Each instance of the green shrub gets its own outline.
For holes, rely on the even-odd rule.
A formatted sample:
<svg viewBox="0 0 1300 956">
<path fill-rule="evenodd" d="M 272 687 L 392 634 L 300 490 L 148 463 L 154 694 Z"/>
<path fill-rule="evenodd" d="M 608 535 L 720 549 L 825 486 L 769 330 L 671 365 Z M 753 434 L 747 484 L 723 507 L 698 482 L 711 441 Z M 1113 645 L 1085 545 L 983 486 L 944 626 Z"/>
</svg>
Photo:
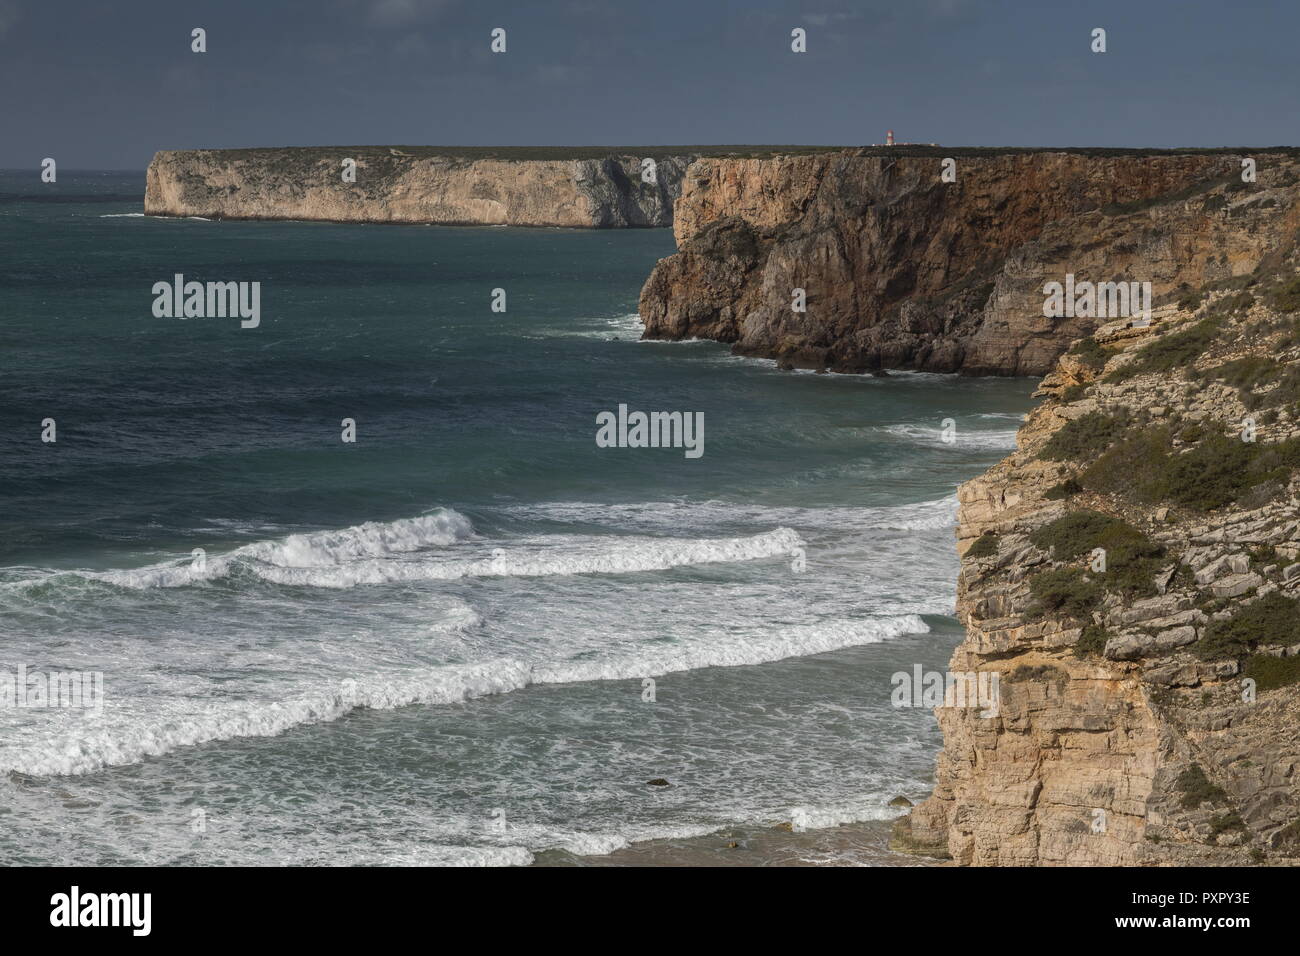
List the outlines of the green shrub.
<svg viewBox="0 0 1300 956">
<path fill-rule="evenodd" d="M 1241 291 L 1220 301 L 1217 306 L 1217 310 L 1227 313 L 1232 313 L 1249 309 L 1256 302 L 1254 297 L 1249 291 Z"/>
<path fill-rule="evenodd" d="M 1203 294 L 1199 291 L 1192 291 L 1185 294 L 1178 300 L 1177 305 L 1180 310 L 1194 312 L 1200 307 L 1203 302 Z"/>
<path fill-rule="evenodd" d="M 1251 652 L 1261 643 L 1289 645 L 1300 642 L 1300 603 L 1273 591 L 1261 599 L 1244 606 L 1230 618 L 1211 622 L 1205 629 L 1200 639 L 1192 648 L 1202 660 L 1236 659 Z"/>
<path fill-rule="evenodd" d="M 1217 379 L 1238 388 L 1241 399 L 1248 408 L 1271 407 L 1292 403 L 1300 398 L 1300 367 L 1280 365 L 1275 358 L 1250 356 L 1228 362 L 1203 372 L 1201 377 Z"/>
<path fill-rule="evenodd" d="M 1074 646 L 1074 653 L 1076 657 L 1081 658 L 1092 656 L 1101 657 L 1109 636 L 1105 628 L 1094 624 L 1088 624 L 1084 629 L 1079 639 Z"/>
<path fill-rule="evenodd" d="M 1087 390 L 1087 385 L 1081 383 L 1068 386 L 1061 392 L 1059 399 L 1060 401 L 1067 404 L 1076 401 L 1084 396 Z"/>
<path fill-rule="evenodd" d="M 1128 427 L 1129 419 L 1126 413 L 1111 415 L 1099 412 L 1091 412 L 1065 424 L 1052 435 L 1039 453 L 1039 459 L 1059 461 L 1081 459 L 1096 455 L 1111 445 Z"/>
<path fill-rule="evenodd" d="M 1205 283 L 1203 289 L 1209 291 L 1242 290 L 1256 285 L 1258 280 L 1253 274 L 1231 276 Z M 1226 256 L 1220 256 L 1220 263 L 1226 265 L 1227 261 Z"/>
<path fill-rule="evenodd" d="M 1108 449 L 1085 469 L 1078 479 L 1084 489 L 1105 494 L 1132 493 L 1139 489 L 1141 482 L 1150 480 L 1158 475 L 1171 451 L 1168 429 L 1163 426 L 1155 426 L 1130 433 Z M 1147 501 L 1149 496 L 1138 495 Z"/>
<path fill-rule="evenodd" d="M 1300 275 L 1280 285 L 1273 290 L 1270 296 L 1270 304 L 1279 311 L 1289 313 L 1300 311 Z"/>
<path fill-rule="evenodd" d="M 1256 568 L 1266 565 L 1275 563 L 1279 560 L 1279 556 L 1274 546 L 1270 544 L 1260 544 L 1254 546 L 1249 549 L 1249 559 L 1252 568 Z"/>
<path fill-rule="evenodd" d="M 1247 661 L 1242 675 L 1256 681 L 1256 688 L 1260 691 L 1267 691 L 1294 684 L 1300 683 L 1300 657 L 1279 657 L 1258 654 L 1251 656 Z"/>
<path fill-rule="evenodd" d="M 1180 332 L 1166 333 L 1140 349 L 1128 364 L 1108 373 L 1103 380 L 1107 382 L 1118 382 L 1135 375 L 1147 372 L 1164 372 L 1189 367 L 1211 345 L 1222 329 L 1224 320 L 1220 317 L 1209 317 Z"/>
<path fill-rule="evenodd" d="M 1090 578 L 1077 568 L 1064 568 L 1042 572 L 1031 579 L 1030 588 L 1036 602 L 1029 609 L 1029 615 L 1035 617 L 1047 614 L 1060 614 L 1073 618 L 1084 618 L 1102 599 L 1104 592 L 1099 583 Z"/>
<path fill-rule="evenodd" d="M 997 535 L 991 532 L 985 532 L 966 551 L 964 557 L 973 558 L 984 558 L 996 555 L 998 550 Z"/>
<path fill-rule="evenodd" d="M 1085 365 L 1094 371 L 1098 371 L 1103 368 L 1112 356 L 1116 354 L 1116 350 L 1103 347 L 1093 336 L 1089 336 L 1075 343 L 1067 353 L 1077 358 Z"/>
<path fill-rule="evenodd" d="M 1134 431 L 1112 445 L 1078 476 L 1083 489 L 1104 494 L 1122 494 L 1147 504 L 1166 503 L 1204 512 L 1241 500 L 1248 490 L 1271 483 L 1285 484 L 1292 470 L 1300 466 L 1300 441 L 1293 439 L 1278 443 L 1246 442 L 1235 436 L 1205 435 L 1189 449 L 1180 452 L 1173 449 L 1168 429 L 1161 425 Z"/>
<path fill-rule="evenodd" d="M 1205 802 L 1227 802 L 1227 793 L 1208 779 L 1199 764 L 1193 763 L 1179 775 L 1175 783 L 1183 795 L 1180 802 L 1183 809 L 1195 809 Z"/>
<path fill-rule="evenodd" d="M 1222 833 L 1233 830 L 1248 831 L 1247 825 L 1236 810 L 1229 810 L 1228 813 L 1216 815 L 1210 819 L 1210 836 L 1215 837 Z"/>
<path fill-rule="evenodd" d="M 1075 478 L 1071 477 L 1060 483 L 1048 489 L 1044 492 L 1044 498 L 1051 500 L 1061 500 L 1079 493 L 1084 489 Z"/>
<path fill-rule="evenodd" d="M 1078 616 L 1079 609 L 1091 606 L 1104 590 L 1118 593 L 1130 598 L 1148 596 L 1156 593 L 1154 578 L 1161 567 L 1164 549 L 1147 538 L 1142 532 L 1121 520 L 1098 512 L 1085 510 L 1070 513 L 1031 532 L 1030 539 L 1035 546 L 1050 553 L 1055 561 L 1070 561 L 1089 554 L 1098 547 L 1105 550 L 1105 571 L 1093 573 L 1087 580 L 1059 578 L 1041 585 L 1040 605 L 1047 611 L 1056 610 Z"/>
<path fill-rule="evenodd" d="M 1099 547 L 1107 549 L 1109 565 L 1114 566 L 1116 556 L 1159 557 L 1164 550 L 1149 540 L 1142 532 L 1122 520 L 1096 511 L 1080 510 L 1065 515 L 1037 529 L 1030 534 L 1030 541 L 1042 550 L 1049 551 L 1056 561 L 1070 561 Z"/>
<path fill-rule="evenodd" d="M 1254 482 L 1249 467 L 1257 452 L 1255 444 L 1219 435 L 1209 435 L 1186 452 L 1167 456 L 1162 471 L 1147 478 L 1146 483 L 1148 498 L 1184 506 L 1193 510 L 1208 511 L 1232 502 Z"/>
<path fill-rule="evenodd" d="M 1096 511 L 1083 510 L 1067 514 L 1033 531 L 1029 536 L 1032 543 L 1058 561 L 1069 561 L 1098 546 L 1095 542 L 1114 524 L 1124 524 L 1109 516 Z"/>
</svg>

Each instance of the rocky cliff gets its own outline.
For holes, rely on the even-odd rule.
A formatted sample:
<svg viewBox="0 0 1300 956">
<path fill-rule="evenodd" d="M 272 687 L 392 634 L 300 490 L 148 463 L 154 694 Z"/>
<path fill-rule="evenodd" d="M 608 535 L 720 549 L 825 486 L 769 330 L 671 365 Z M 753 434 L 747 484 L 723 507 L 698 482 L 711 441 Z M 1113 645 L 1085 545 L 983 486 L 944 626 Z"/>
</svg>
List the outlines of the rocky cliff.
<svg viewBox="0 0 1300 956">
<path fill-rule="evenodd" d="M 1292 249 L 1280 246 L 1257 269 L 1183 292 L 1178 302 L 1156 310 L 1149 327 L 1116 321 L 1077 341 L 1042 382 L 1043 404 L 1026 418 L 1015 453 L 959 490 L 959 613 L 967 634 L 951 660 L 952 673 L 996 671 L 1001 691 L 996 715 L 986 716 L 952 698 L 936 711 L 945 738 L 933 794 L 897 826 L 895 847 L 975 865 L 1300 865 L 1300 374 L 1300 277 Z M 1222 188 L 1205 195 L 1205 204 L 1237 209 L 1239 231 L 1268 230 L 1284 198 L 1294 240 L 1294 196 L 1277 184 L 1272 207 Z M 1233 261 L 1237 240 L 1227 235 L 1220 257 Z"/>
<path fill-rule="evenodd" d="M 776 358 L 785 365 L 857 372 L 891 367 L 977 374 L 1045 374 L 1072 340 L 1096 328 L 1096 318 L 1044 319 L 1042 286 L 1074 272 L 1080 280 L 1150 282 L 1156 302 L 1168 301 L 1187 288 L 1250 271 L 1294 233 L 1296 206 L 1281 201 L 1291 160 L 1287 150 L 1250 153 L 1259 165 L 1259 183 L 1241 182 L 1241 152 L 907 150 L 896 148 L 754 158 L 703 157 L 688 167 L 673 222 L 679 251 L 658 264 L 641 292 L 640 309 L 648 339 L 710 338 L 733 344 L 736 353 Z M 943 179 L 945 157 L 953 158 L 952 182 Z M 794 306 L 796 289 L 805 290 L 802 312 Z M 1257 230 L 1240 228 L 1246 210 Z"/>
<path fill-rule="evenodd" d="M 415 223 L 579 227 L 646 227 L 671 225 L 673 205 L 692 154 L 585 155 L 577 150 L 444 150 L 408 147 L 325 147 L 313 148 L 164 151 L 156 154 L 148 169 L 144 212 L 149 215 L 196 216 L 214 219 L 284 219 L 350 222 Z M 644 181 L 642 163 L 647 158 L 654 161 L 653 182 Z M 355 161 L 355 181 L 344 180 L 345 160 Z"/>
</svg>

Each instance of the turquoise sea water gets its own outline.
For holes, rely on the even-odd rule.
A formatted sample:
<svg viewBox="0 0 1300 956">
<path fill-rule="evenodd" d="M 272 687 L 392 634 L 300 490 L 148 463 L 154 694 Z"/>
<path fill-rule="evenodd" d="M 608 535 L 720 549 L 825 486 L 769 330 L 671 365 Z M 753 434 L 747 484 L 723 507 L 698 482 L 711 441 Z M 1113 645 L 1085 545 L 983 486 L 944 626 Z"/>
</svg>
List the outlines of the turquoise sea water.
<svg viewBox="0 0 1300 956">
<path fill-rule="evenodd" d="M 635 299 L 655 260 L 674 251 L 669 230 L 590 231 L 218 222 L 140 217 L 143 175 L 66 173 L 55 186 L 12 172 L 0 179 L 0 672 L 102 672 L 103 709 L 0 707 L 0 859 L 30 863 L 526 863 L 540 853 L 603 854 L 632 842 L 799 819 L 811 828 L 890 817 L 889 797 L 927 793 L 939 737 L 929 712 L 890 708 L 890 675 L 918 663 L 942 669 L 954 643 L 954 488 L 1008 452 L 1032 382 L 907 374 L 873 378 L 778 372 L 772 362 L 735 358 L 717 343 L 640 343 Z M 235 318 L 155 319 L 151 286 L 178 273 L 195 280 L 261 282 L 261 326 L 243 330 Z M 704 413 L 704 456 L 690 460 L 681 449 L 596 447 L 596 415 L 618 408 Z M 943 418 L 956 421 L 956 443 L 938 440 Z M 340 441 L 342 419 L 356 420 L 357 442 Z M 54 419 L 58 441 L 41 442 L 43 420 Z M 506 290 L 507 312 L 490 310 L 496 288 Z"/>
</svg>

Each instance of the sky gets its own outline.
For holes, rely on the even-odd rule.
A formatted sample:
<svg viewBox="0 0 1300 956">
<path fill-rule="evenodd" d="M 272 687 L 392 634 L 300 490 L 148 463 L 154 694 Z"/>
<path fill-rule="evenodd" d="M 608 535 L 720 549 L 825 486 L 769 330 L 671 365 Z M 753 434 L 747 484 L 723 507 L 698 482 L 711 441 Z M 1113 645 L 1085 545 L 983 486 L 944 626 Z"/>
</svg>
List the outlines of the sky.
<svg viewBox="0 0 1300 956">
<path fill-rule="evenodd" d="M 880 142 L 891 128 L 899 140 L 970 146 L 1295 146 L 1300 135 L 1300 4 L 1292 0 L 1124 0 L 1004 0 L 529 0 L 517 3 L 486 0 L 0 0 L 0 169 L 38 168 L 43 157 L 55 157 L 61 169 L 144 169 L 155 150 L 290 145 L 859 145 Z M 206 30 L 207 52 L 192 52 L 191 30 Z M 794 28 L 806 30 L 806 53 L 791 51 Z M 490 51 L 494 28 L 505 29 L 506 52 Z M 1106 30 L 1106 53 L 1092 52 L 1094 28 Z"/>
</svg>

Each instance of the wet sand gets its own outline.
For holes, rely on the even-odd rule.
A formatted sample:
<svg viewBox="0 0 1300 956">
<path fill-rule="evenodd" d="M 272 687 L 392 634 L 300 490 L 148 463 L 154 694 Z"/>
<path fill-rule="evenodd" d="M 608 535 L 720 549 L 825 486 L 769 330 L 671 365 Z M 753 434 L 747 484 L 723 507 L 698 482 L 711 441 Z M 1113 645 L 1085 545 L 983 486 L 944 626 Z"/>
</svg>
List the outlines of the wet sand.
<svg viewBox="0 0 1300 956">
<path fill-rule="evenodd" d="M 735 827 L 698 837 L 645 841 L 603 856 L 580 857 L 561 851 L 538 853 L 534 866 L 936 866 L 940 861 L 889 851 L 888 842 L 893 820 L 854 823 L 832 828 L 793 832 L 780 828 Z"/>
</svg>

